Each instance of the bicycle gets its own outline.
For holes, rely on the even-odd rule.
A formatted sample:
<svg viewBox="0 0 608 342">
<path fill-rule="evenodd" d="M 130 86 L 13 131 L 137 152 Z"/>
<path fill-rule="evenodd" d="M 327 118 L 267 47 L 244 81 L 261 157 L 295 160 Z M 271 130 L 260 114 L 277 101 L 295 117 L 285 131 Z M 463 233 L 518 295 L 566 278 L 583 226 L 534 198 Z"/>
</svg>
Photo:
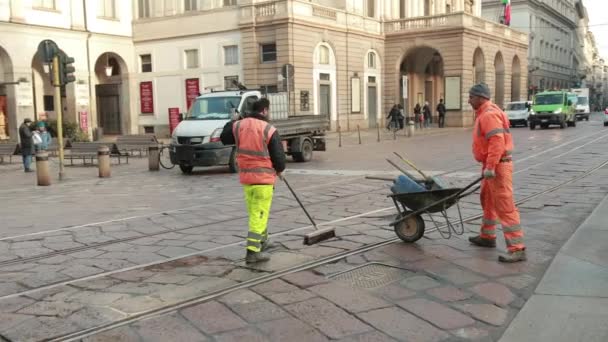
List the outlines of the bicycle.
<svg viewBox="0 0 608 342">
<path fill-rule="evenodd" d="M 162 144 L 161 145 L 159 153 L 159 158 L 160 166 L 168 170 L 172 169 L 177 165 L 172 163 L 170 156 L 170 145 L 166 145 Z M 171 166 L 166 166 L 169 165 Z"/>
</svg>

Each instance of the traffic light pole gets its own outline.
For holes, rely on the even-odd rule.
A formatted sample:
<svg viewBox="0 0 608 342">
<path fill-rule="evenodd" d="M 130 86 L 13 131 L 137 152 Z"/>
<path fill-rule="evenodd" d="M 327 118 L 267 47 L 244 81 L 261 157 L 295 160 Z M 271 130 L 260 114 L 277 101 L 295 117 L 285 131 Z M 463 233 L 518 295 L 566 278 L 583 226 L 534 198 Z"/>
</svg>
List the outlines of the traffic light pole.
<svg viewBox="0 0 608 342">
<path fill-rule="evenodd" d="M 63 179 L 65 174 L 64 171 L 64 149 L 63 138 L 62 115 L 61 92 L 60 70 L 59 67 L 60 63 L 58 54 L 55 54 L 52 61 L 53 84 L 54 88 L 54 105 L 57 115 L 57 132 L 58 138 L 59 160 L 59 180 Z"/>
</svg>

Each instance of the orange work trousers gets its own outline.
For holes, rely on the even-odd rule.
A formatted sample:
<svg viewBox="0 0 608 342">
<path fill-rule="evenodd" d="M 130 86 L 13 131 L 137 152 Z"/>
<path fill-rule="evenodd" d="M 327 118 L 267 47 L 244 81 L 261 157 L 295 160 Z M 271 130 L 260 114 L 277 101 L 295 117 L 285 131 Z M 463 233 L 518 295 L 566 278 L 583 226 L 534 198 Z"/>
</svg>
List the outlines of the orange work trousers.
<svg viewBox="0 0 608 342">
<path fill-rule="evenodd" d="M 508 252 L 512 252 L 526 249 L 523 240 L 523 231 L 520 222 L 520 214 L 514 203 L 512 182 L 513 168 L 512 162 L 502 162 L 497 165 L 495 170 L 496 176 L 494 179 L 483 179 L 481 187 L 481 203 L 483 210 L 483 219 L 481 228 L 480 237 L 487 239 L 496 239 L 496 225 L 500 223 L 502 226 Z"/>
</svg>

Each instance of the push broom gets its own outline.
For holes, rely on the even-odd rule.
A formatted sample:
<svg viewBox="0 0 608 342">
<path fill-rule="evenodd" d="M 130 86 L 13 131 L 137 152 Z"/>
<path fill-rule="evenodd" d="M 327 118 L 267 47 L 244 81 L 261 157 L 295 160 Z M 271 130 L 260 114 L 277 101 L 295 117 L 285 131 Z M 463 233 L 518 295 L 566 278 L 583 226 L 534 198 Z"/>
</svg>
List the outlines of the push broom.
<svg viewBox="0 0 608 342">
<path fill-rule="evenodd" d="M 324 241 L 336 237 L 335 228 L 324 228 L 322 229 L 318 227 L 314 220 L 308 212 L 289 183 L 286 178 L 282 174 L 281 178 L 287 186 L 290 191 L 312 224 L 315 230 L 314 232 L 305 235 L 303 243 L 308 246 Z"/>
</svg>

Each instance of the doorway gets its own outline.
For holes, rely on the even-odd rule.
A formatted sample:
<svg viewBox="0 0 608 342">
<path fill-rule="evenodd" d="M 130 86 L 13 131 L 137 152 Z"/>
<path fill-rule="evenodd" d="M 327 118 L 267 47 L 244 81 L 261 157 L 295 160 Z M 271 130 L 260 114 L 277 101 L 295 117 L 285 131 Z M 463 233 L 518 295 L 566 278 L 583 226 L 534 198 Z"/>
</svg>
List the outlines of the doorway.
<svg viewBox="0 0 608 342">
<path fill-rule="evenodd" d="M 331 111 L 331 85 L 327 84 L 320 84 L 320 90 L 319 92 L 320 96 L 319 111 L 321 115 L 327 115 L 329 118 Z"/>
<path fill-rule="evenodd" d="M 375 129 L 378 123 L 377 102 L 377 88 L 375 84 L 369 84 L 368 87 L 367 101 L 368 105 L 367 111 L 368 113 L 368 126 Z"/>
<path fill-rule="evenodd" d="M 98 126 L 102 128 L 104 134 L 113 135 L 121 135 L 121 123 L 120 100 L 119 91 L 120 93 L 120 84 L 103 84 L 96 86 L 98 119 Z"/>
</svg>

